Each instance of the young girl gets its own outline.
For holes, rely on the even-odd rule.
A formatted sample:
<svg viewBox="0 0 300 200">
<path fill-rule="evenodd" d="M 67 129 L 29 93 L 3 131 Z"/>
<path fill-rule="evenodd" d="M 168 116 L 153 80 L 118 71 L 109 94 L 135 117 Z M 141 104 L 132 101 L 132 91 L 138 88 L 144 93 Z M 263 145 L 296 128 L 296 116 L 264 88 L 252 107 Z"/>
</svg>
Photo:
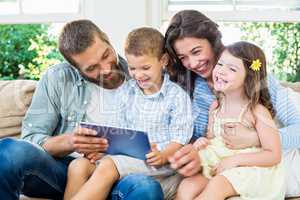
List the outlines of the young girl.
<svg viewBox="0 0 300 200">
<path fill-rule="evenodd" d="M 198 149 L 202 167 L 202 175 L 197 175 L 184 179 L 180 184 L 177 195 L 177 199 L 223 200 L 231 196 L 239 195 L 246 200 L 284 200 L 284 180 L 283 167 L 281 163 L 281 150 L 279 134 L 272 118 L 275 114 L 271 103 L 266 80 L 266 62 L 264 53 L 259 47 L 247 42 L 238 42 L 227 47 L 223 52 L 213 71 L 213 76 L 214 88 L 218 99 L 211 105 L 209 113 L 208 131 L 206 137 L 199 138 L 193 145 Z M 235 150 L 227 148 L 221 136 L 223 132 L 223 125 L 237 122 L 241 123 L 250 128 L 256 129 L 261 143 L 261 148 L 254 147 L 250 148 Z M 234 134 L 234 128 L 231 133 Z"/>
</svg>

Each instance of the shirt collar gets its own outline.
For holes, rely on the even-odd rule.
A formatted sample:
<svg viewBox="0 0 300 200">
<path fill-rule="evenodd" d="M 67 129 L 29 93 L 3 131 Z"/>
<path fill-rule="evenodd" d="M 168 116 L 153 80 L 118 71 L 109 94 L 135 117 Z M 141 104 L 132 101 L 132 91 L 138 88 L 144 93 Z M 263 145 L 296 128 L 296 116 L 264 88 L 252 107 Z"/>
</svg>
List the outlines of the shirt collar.
<svg viewBox="0 0 300 200">
<path fill-rule="evenodd" d="M 74 70 L 76 78 L 76 82 L 77 86 L 81 86 L 83 83 L 87 83 L 87 79 L 86 81 L 81 75 L 79 71 L 75 66 L 71 65 L 72 69 L 73 70 Z"/>
</svg>

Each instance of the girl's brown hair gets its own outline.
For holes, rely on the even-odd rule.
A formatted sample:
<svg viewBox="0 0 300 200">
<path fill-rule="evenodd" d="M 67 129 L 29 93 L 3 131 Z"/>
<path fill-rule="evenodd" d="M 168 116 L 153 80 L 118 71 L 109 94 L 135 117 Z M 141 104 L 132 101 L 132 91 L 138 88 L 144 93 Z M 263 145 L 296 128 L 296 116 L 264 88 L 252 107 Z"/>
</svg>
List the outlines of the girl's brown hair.
<svg viewBox="0 0 300 200">
<path fill-rule="evenodd" d="M 183 10 L 174 15 L 168 27 L 165 35 L 166 45 L 166 49 L 171 59 L 174 63 L 169 71 L 171 72 L 170 76 L 172 80 L 179 84 L 192 95 L 194 88 L 194 82 L 197 75 L 193 72 L 187 69 L 183 66 L 174 49 L 174 44 L 176 40 L 181 39 L 188 37 L 191 37 L 203 39 L 207 39 L 211 45 L 217 59 L 220 54 L 224 48 L 224 46 L 221 40 L 222 36 L 217 24 L 203 14 L 198 11 L 194 10 Z"/>
<path fill-rule="evenodd" d="M 252 111 L 257 104 L 261 104 L 267 108 L 270 112 L 273 118 L 275 115 L 275 111 L 271 102 L 270 96 L 268 88 L 267 79 L 266 60 L 264 52 L 257 46 L 249 42 L 241 41 L 242 42 L 237 42 L 226 47 L 226 49 L 229 53 L 235 57 L 242 59 L 246 72 L 246 76 L 244 86 L 245 94 L 250 100 L 250 108 Z M 261 62 L 261 66 L 259 70 L 255 71 L 250 68 L 251 65 L 254 60 L 258 60 Z"/>
</svg>

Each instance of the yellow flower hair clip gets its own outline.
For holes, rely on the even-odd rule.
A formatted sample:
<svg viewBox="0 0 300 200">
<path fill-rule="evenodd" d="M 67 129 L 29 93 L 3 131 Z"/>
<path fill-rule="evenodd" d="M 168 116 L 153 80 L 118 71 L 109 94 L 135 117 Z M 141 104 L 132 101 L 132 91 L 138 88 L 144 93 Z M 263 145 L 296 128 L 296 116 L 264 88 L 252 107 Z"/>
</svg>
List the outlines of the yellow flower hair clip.
<svg viewBox="0 0 300 200">
<path fill-rule="evenodd" d="M 255 59 L 257 60 L 253 60 L 252 63 L 250 67 L 253 71 L 259 71 L 262 65 L 262 64 L 259 59 Z"/>
</svg>

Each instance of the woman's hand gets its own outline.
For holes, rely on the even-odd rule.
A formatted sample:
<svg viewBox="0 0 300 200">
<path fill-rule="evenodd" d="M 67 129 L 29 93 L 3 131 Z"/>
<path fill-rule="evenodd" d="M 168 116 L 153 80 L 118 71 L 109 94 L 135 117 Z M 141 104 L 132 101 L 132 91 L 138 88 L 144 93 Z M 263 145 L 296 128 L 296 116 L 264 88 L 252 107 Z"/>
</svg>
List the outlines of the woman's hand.
<svg viewBox="0 0 300 200">
<path fill-rule="evenodd" d="M 244 126 L 242 123 L 236 122 L 238 123 L 226 123 L 224 126 L 224 132 L 222 135 L 223 140 L 227 147 L 231 149 L 239 149 L 251 147 L 256 146 L 261 146 L 259 138 L 257 132 Z"/>
<path fill-rule="evenodd" d="M 198 151 L 194 148 L 192 144 L 187 144 L 189 145 L 186 145 L 177 151 L 173 156 L 169 158 L 169 162 L 170 162 L 172 168 L 176 170 L 182 175 L 186 177 L 191 176 L 196 174 L 200 171 L 201 167 L 200 159 L 198 153 Z"/>
</svg>

